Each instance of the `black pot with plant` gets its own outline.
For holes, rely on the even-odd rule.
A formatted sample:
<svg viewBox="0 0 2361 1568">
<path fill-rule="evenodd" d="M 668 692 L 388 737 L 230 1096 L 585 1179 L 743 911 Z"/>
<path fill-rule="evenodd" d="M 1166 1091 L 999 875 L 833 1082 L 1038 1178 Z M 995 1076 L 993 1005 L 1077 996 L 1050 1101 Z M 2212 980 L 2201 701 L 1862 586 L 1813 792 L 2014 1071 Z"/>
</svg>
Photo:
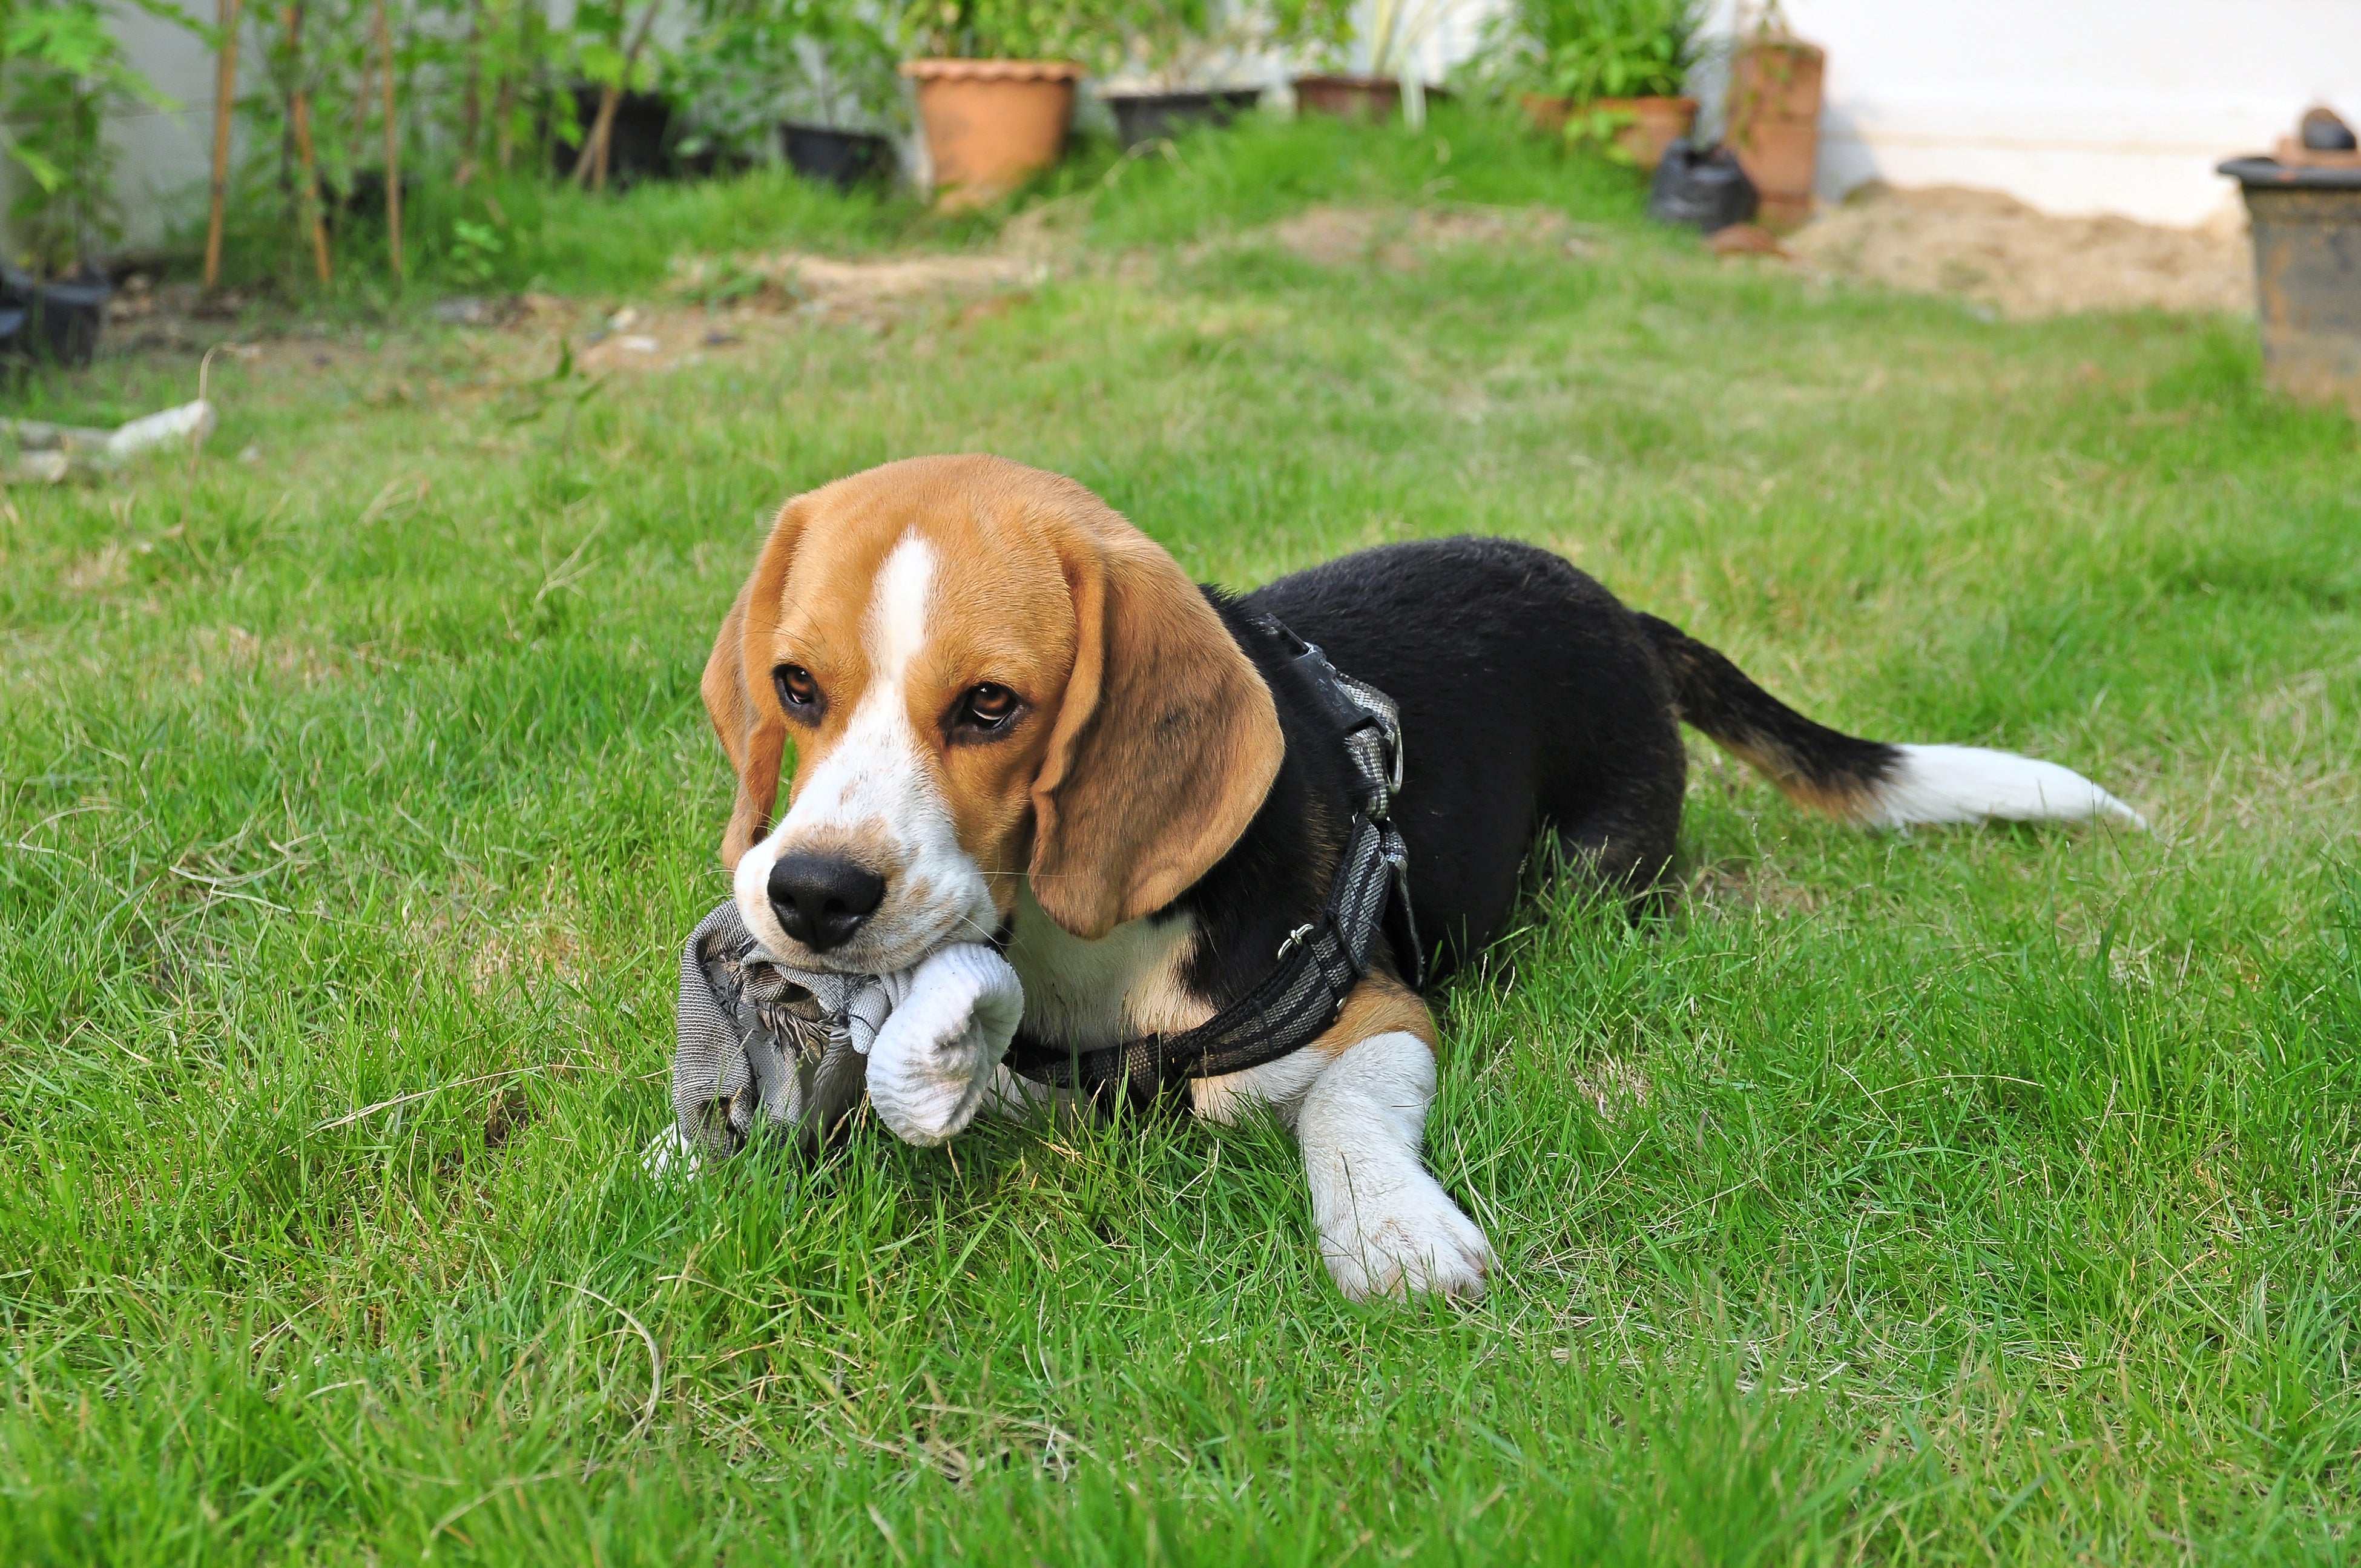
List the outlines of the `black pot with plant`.
<svg viewBox="0 0 2361 1568">
<path fill-rule="evenodd" d="M 76 367 L 91 364 L 100 342 L 113 286 L 104 275 L 91 270 L 62 279 L 42 279 L 10 268 L 0 268 L 0 352 L 44 362 Z"/>
<path fill-rule="evenodd" d="M 675 65 L 689 128 L 680 145 L 688 148 L 719 148 L 749 157 L 774 135 L 789 166 L 801 177 L 844 190 L 891 174 L 895 167 L 892 135 L 902 126 L 906 112 L 896 68 L 901 54 L 882 18 L 890 13 L 854 8 L 840 0 L 698 0 L 699 26 Z"/>
<path fill-rule="evenodd" d="M 135 68 L 115 30 L 82 10 L 35 6 L 10 28 L 6 113 L 13 126 L 4 156 L 16 166 L 16 197 L 7 209 L 12 242 L 26 269 L 0 268 L 0 352 L 71 366 L 87 365 L 97 349 L 113 289 L 98 262 L 122 236 L 121 211 L 113 185 L 119 152 L 105 132 L 108 115 L 129 107 L 166 107 L 170 102 Z"/>
<path fill-rule="evenodd" d="M 783 122 L 778 126 L 782 150 L 791 169 L 800 177 L 849 192 L 867 182 L 886 177 L 895 166 L 894 146 L 886 137 L 869 132 Z"/>
<path fill-rule="evenodd" d="M 628 91 L 619 93 L 608 143 L 606 167 L 608 182 L 624 188 L 643 180 L 664 178 L 672 171 L 669 139 L 675 111 L 672 100 L 662 93 Z M 597 120 L 603 89 L 595 82 L 577 82 L 570 90 L 581 135 L 589 135 Z M 573 175 L 582 142 L 566 143 L 563 137 L 553 137 L 553 169 L 561 178 Z"/>
<path fill-rule="evenodd" d="M 1261 86 L 1236 84 L 1236 79 L 1268 57 L 1339 49 L 1352 38 L 1350 0 L 1279 0 L 1278 4 L 1249 6 L 1222 4 L 1217 0 L 1116 0 L 1118 12 L 1111 20 L 1123 36 L 1123 58 L 1097 92 L 1115 119 L 1120 140 L 1128 148 L 1171 138 L 1197 127 L 1226 126 L 1255 112 L 1264 93 Z"/>
<path fill-rule="evenodd" d="M 1250 87 L 1159 92 L 1103 92 L 1100 95 L 1116 120 L 1119 139 L 1127 149 L 1170 138 L 1198 126 L 1224 126 L 1257 109 L 1262 90 Z"/>
</svg>

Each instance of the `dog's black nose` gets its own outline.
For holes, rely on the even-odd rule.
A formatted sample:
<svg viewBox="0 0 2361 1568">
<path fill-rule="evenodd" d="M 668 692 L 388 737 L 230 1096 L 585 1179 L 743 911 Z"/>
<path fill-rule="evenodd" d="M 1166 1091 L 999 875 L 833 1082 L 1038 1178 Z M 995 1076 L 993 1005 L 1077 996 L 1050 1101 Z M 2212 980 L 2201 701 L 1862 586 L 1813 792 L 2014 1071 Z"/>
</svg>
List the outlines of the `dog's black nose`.
<svg viewBox="0 0 2361 1568">
<path fill-rule="evenodd" d="M 845 943 L 882 902 L 886 887 L 884 877 L 849 859 L 836 855 L 799 852 L 783 856 L 773 865 L 767 883 L 768 897 L 786 934 L 813 952 L 826 951 Z"/>
</svg>

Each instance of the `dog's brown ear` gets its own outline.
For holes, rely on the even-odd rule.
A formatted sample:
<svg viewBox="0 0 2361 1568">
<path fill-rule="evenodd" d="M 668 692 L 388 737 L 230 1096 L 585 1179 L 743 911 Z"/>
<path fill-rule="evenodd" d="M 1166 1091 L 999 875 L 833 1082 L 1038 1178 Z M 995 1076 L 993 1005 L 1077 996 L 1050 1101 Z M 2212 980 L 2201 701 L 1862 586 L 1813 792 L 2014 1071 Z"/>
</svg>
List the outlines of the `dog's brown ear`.
<svg viewBox="0 0 2361 1568">
<path fill-rule="evenodd" d="M 1079 632 L 1075 661 L 1032 794 L 1037 823 L 1028 874 L 1034 897 L 1060 927 L 1088 940 L 1170 903 L 1204 874 L 1236 842 L 1267 795 L 1283 756 L 1284 741 L 1268 687 L 1197 587 L 1161 548 L 1110 510 L 1060 543 Z"/>
<path fill-rule="evenodd" d="M 777 795 L 785 739 L 785 719 L 769 688 L 767 670 L 754 668 L 764 660 L 780 609 L 780 597 L 802 523 L 797 501 L 789 501 L 778 516 L 751 574 L 721 625 L 700 685 L 711 721 L 738 776 L 735 805 L 719 850 L 724 866 L 732 868 L 768 825 Z"/>
</svg>

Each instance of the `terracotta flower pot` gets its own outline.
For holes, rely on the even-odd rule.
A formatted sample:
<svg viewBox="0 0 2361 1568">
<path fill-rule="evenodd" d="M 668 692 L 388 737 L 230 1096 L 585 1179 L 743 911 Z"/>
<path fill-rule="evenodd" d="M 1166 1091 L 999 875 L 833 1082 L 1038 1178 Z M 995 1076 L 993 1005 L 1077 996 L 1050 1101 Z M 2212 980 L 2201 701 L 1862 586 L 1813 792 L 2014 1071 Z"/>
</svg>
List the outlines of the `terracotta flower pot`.
<svg viewBox="0 0 2361 1568">
<path fill-rule="evenodd" d="M 1764 38 L 1744 45 L 1732 60 L 1726 145 L 1732 148 L 1761 196 L 1761 222 L 1774 229 L 1794 228 L 1810 217 L 1826 53 L 1818 48 L 1794 38 Z"/>
<path fill-rule="evenodd" d="M 1653 97 L 1598 99 L 1583 106 L 1586 110 L 1605 110 L 1630 117 L 1615 130 L 1613 140 L 1644 170 L 1655 170 L 1673 144 L 1686 137 L 1694 126 L 1699 104 L 1691 97 Z M 1528 93 L 1521 102 L 1537 127 L 1548 135 L 1561 135 L 1577 105 L 1572 98 Z"/>
<path fill-rule="evenodd" d="M 1073 62 L 991 60 L 920 60 L 903 62 L 900 72 L 917 82 L 917 107 L 941 207 L 957 208 L 983 205 L 1016 189 L 1033 173 L 1056 162 L 1061 156 L 1083 67 Z"/>
<path fill-rule="evenodd" d="M 1295 78 L 1292 83 L 1299 113 L 1323 114 L 1345 119 L 1375 124 L 1389 121 L 1398 113 L 1400 102 L 1400 82 L 1390 77 L 1317 74 Z"/>
</svg>

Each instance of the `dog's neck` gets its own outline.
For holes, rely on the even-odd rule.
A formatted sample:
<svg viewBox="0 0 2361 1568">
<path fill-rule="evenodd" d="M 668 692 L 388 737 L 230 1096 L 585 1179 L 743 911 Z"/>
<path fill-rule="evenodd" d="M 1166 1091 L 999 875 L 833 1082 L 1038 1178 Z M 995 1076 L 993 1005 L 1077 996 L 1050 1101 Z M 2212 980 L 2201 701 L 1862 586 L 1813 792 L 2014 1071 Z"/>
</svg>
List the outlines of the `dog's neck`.
<svg viewBox="0 0 2361 1568">
<path fill-rule="evenodd" d="M 1217 864 L 1164 909 L 1122 925 L 1094 942 L 1068 934 L 1043 912 L 1026 885 L 1010 919 L 1006 956 L 1025 984 L 1024 1034 L 1044 1044 L 1087 1050 L 1148 1035 L 1176 1033 L 1197 1026 L 1253 985 L 1274 963 L 1289 934 L 1317 916 L 1342 850 L 1352 783 L 1350 765 L 1323 722 L 1317 699 L 1304 689 L 1293 651 L 1226 596 L 1209 591 L 1208 598 L 1270 687 L 1287 744 L 1279 773 L 1247 829 Z"/>
</svg>

